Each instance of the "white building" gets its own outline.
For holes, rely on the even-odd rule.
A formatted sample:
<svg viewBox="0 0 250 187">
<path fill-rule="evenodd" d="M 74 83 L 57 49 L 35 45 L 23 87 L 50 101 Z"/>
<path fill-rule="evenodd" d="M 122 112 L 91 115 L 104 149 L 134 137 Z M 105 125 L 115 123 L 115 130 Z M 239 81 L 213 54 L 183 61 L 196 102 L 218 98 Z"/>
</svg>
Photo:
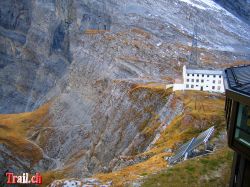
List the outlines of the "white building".
<svg viewBox="0 0 250 187">
<path fill-rule="evenodd" d="M 223 93 L 225 92 L 224 88 L 223 79 L 222 73 L 223 75 L 223 71 L 215 70 L 202 70 L 186 69 L 186 66 L 183 66 L 183 82 L 182 84 L 176 83 L 173 86 L 173 90 L 198 90 L 203 91 L 218 92 Z"/>
</svg>

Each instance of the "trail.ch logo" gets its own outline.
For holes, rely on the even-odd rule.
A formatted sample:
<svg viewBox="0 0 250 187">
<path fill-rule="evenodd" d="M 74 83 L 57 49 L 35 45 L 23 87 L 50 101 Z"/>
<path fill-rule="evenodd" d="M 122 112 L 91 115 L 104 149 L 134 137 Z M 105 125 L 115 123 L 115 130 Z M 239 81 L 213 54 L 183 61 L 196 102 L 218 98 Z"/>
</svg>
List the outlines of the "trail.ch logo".
<svg viewBox="0 0 250 187">
<path fill-rule="evenodd" d="M 6 178 L 6 183 L 9 184 L 42 184 L 42 177 L 39 172 L 34 175 L 29 176 L 29 173 L 24 173 L 21 175 L 16 175 L 12 172 L 6 172 L 5 175 L 7 179 Z"/>
</svg>

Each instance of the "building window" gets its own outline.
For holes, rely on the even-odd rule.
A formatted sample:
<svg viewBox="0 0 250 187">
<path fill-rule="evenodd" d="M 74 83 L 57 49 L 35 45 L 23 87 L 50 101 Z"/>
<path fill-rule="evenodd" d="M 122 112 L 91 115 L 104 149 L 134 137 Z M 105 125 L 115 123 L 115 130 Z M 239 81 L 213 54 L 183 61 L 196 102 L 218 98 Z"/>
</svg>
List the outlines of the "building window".
<svg viewBox="0 0 250 187">
<path fill-rule="evenodd" d="M 201 83 L 204 83 L 204 80 L 202 78 Z"/>
<path fill-rule="evenodd" d="M 191 75 L 194 76 L 194 74 Z"/>
<path fill-rule="evenodd" d="M 212 86 L 213 91 L 215 88 L 215 86 Z"/>
<path fill-rule="evenodd" d="M 241 143 L 249 147 L 250 147 L 250 107 L 242 104 L 240 104 L 238 110 L 237 120 L 236 124 L 235 139 Z"/>
<path fill-rule="evenodd" d="M 191 85 L 191 88 L 194 88 L 194 85 Z"/>
<path fill-rule="evenodd" d="M 189 88 L 189 85 L 187 83 L 186 88 Z"/>
<path fill-rule="evenodd" d="M 204 74 L 202 74 L 202 77 L 204 77 Z"/>
<path fill-rule="evenodd" d="M 217 75 L 213 75 L 214 79 L 216 76 Z"/>
<path fill-rule="evenodd" d="M 213 80 L 213 84 L 214 83 L 217 81 Z"/>
<path fill-rule="evenodd" d="M 218 84 L 221 84 L 221 80 L 220 81 L 219 79 Z"/>
<path fill-rule="evenodd" d="M 226 103 L 225 108 L 226 114 L 227 128 L 228 130 L 229 126 L 229 121 L 231 114 L 232 99 L 226 98 Z"/>
<path fill-rule="evenodd" d="M 221 88 L 220 86 L 217 87 L 219 91 Z"/>
<path fill-rule="evenodd" d="M 187 79 L 187 82 L 189 82 L 189 79 Z"/>
<path fill-rule="evenodd" d="M 221 78 L 221 75 L 218 77 Z"/>
<path fill-rule="evenodd" d="M 209 77 L 209 75 L 206 76 Z"/>
<path fill-rule="evenodd" d="M 197 74 L 197 77 L 199 77 L 199 74 Z"/>
<path fill-rule="evenodd" d="M 199 79 L 196 79 L 196 82 L 199 82 Z"/>
<path fill-rule="evenodd" d="M 190 74 L 187 74 L 187 76 L 190 76 Z"/>
<path fill-rule="evenodd" d="M 198 85 L 195 86 L 198 87 Z"/>
<path fill-rule="evenodd" d="M 192 82 L 194 82 L 194 79 L 192 79 Z"/>
</svg>

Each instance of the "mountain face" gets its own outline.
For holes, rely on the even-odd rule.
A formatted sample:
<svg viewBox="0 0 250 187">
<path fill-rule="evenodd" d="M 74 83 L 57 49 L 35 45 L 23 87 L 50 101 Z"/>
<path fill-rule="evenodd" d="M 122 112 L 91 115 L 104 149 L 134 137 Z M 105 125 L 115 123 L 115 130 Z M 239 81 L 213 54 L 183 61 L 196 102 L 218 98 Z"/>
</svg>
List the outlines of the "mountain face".
<svg viewBox="0 0 250 187">
<path fill-rule="evenodd" d="M 1 29 L 0 33 L 1 41 L 0 49 L 1 59 L 0 73 L 1 79 L 0 91 L 1 95 L 0 103 L 0 109 L 1 113 L 13 113 L 29 111 L 35 108 L 34 104 L 40 100 L 55 85 L 55 81 L 64 75 L 66 68 L 70 63 L 69 42 L 69 28 L 67 20 L 69 20 L 70 13 L 68 11 L 71 5 L 65 1 L 65 3 L 49 1 L 28 1 L 24 0 L 18 1 L 10 0 L 12 1 L 1 1 L 0 22 Z"/>
<path fill-rule="evenodd" d="M 172 119 L 183 111 L 183 103 L 176 99 L 173 93 L 163 91 L 146 89 L 145 84 L 154 82 L 165 85 L 171 83 L 174 78 L 180 77 L 182 65 L 191 65 L 198 68 L 222 68 L 230 65 L 237 61 L 250 60 L 250 40 L 249 25 L 210 0 L 144 0 L 140 1 L 116 0 L 32 0 L 1 0 L 0 6 L 0 113 L 10 113 L 31 112 L 49 102 L 51 103 L 44 119 L 50 118 L 48 123 L 45 119 L 33 124 L 35 130 L 29 131 L 27 139 L 42 149 L 42 157 L 41 161 L 33 165 L 28 162 L 22 163 L 29 168 L 45 171 L 49 169 L 61 169 L 67 167 L 75 169 L 69 175 L 73 177 L 89 176 L 93 173 L 111 171 L 118 167 L 116 158 L 122 155 L 133 155 L 145 151 L 161 129 L 165 127 Z M 199 62 L 193 64 L 187 61 L 192 49 L 191 45 L 195 26 L 197 25 Z M 0 149 L 4 152 L 9 148 L 3 145 Z M 22 165 L 11 169 L 21 171 Z M 75 161 L 70 160 L 78 155 Z"/>
<path fill-rule="evenodd" d="M 223 7 L 237 16 L 241 17 L 240 18 L 248 23 L 250 23 L 250 1 L 248 0 L 215 0 L 215 2 L 219 4 Z"/>
<path fill-rule="evenodd" d="M 1 80 L 0 91 L 1 95 L 0 102 L 0 113 L 15 113 L 33 110 L 46 101 L 47 95 L 55 86 L 57 82 L 66 76 L 70 64 L 90 53 L 95 56 L 97 51 L 99 56 L 105 63 L 105 71 L 101 73 L 100 77 L 107 75 L 109 79 L 117 76 L 129 78 L 124 71 L 115 72 L 115 69 L 122 69 L 118 66 L 129 66 L 120 59 L 118 63 L 114 63 L 114 57 L 126 55 L 141 58 L 140 53 L 141 49 L 132 49 L 122 50 L 118 52 L 111 48 L 112 42 L 105 41 L 101 42 L 100 38 L 90 38 L 91 42 L 100 42 L 98 46 L 102 52 L 98 51 L 96 46 L 90 46 L 88 42 L 82 43 L 89 38 L 84 33 L 87 29 L 111 31 L 106 34 L 116 34 L 122 31 L 128 32 L 124 37 L 131 37 L 127 40 L 140 40 L 135 32 L 129 33 L 132 28 L 139 28 L 153 36 L 142 42 L 147 42 L 157 48 L 155 58 L 144 56 L 142 60 L 149 61 L 153 60 L 166 69 L 172 60 L 178 65 L 179 56 L 185 62 L 189 54 L 188 51 L 177 51 L 177 45 L 190 46 L 194 25 L 198 25 L 199 46 L 219 56 L 211 61 L 217 62 L 219 57 L 228 62 L 238 59 L 246 59 L 249 55 L 249 26 L 227 11 L 212 1 L 193 1 L 189 0 L 171 1 L 142 1 L 138 2 L 128 1 L 52 1 L 32 1 L 22 0 L 18 1 L 10 0 L 1 1 L 0 22 L 1 43 L 0 50 L 1 59 L 0 72 Z M 139 68 L 141 75 L 146 74 L 153 76 L 167 75 L 174 72 L 165 70 L 159 72 L 153 63 L 147 63 L 147 68 Z M 131 77 L 138 77 L 138 73 L 132 68 Z M 85 49 L 79 57 L 75 51 Z M 114 44 L 121 38 L 115 37 Z M 162 43 L 162 46 L 157 47 L 157 43 Z M 235 7 L 240 5 L 237 0 Z"/>
</svg>

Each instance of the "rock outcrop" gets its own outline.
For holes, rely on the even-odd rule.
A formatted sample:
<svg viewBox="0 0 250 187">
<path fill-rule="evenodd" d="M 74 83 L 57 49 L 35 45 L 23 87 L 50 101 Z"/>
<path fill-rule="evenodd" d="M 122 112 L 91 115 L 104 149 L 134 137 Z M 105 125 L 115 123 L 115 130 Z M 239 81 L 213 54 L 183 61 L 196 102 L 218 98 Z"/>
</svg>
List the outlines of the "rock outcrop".
<svg viewBox="0 0 250 187">
<path fill-rule="evenodd" d="M 241 17 L 240 18 L 248 23 L 250 23 L 250 1 L 248 0 L 216 0 L 214 1 L 218 3 L 222 6 L 237 16 Z"/>
</svg>

